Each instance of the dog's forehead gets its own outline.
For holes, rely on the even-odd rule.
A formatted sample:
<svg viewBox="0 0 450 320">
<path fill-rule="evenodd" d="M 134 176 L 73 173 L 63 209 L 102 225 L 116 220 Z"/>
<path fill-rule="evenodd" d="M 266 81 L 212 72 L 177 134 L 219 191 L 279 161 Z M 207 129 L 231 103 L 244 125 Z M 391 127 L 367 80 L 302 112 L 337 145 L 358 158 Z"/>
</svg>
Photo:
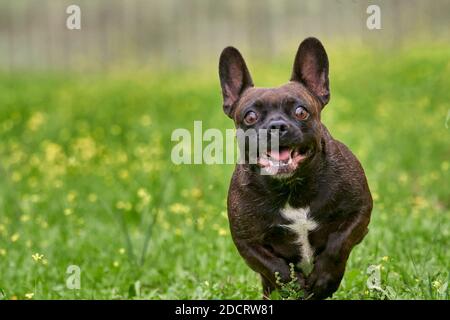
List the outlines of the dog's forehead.
<svg viewBox="0 0 450 320">
<path fill-rule="evenodd" d="M 290 99 L 295 99 L 315 107 L 320 111 L 320 106 L 317 100 L 302 84 L 292 81 L 278 87 L 267 88 L 261 87 L 253 87 L 246 90 L 240 100 L 239 107 L 243 107 L 257 102 L 264 105 L 275 106 Z"/>
</svg>

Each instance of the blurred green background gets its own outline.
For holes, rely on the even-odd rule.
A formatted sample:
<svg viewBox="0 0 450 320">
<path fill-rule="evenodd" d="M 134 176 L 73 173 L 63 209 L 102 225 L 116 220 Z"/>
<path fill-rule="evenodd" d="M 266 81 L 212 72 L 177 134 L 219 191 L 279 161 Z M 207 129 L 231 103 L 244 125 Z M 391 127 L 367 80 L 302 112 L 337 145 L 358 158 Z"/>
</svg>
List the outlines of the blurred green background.
<svg viewBox="0 0 450 320">
<path fill-rule="evenodd" d="M 276 86 L 288 80 L 298 43 L 309 35 L 321 38 L 330 58 L 331 101 L 321 116 L 333 136 L 348 145 L 364 165 L 375 202 L 369 235 L 353 250 L 342 285 L 334 297 L 340 299 L 448 299 L 450 198 L 449 175 L 450 78 L 449 9 L 448 1 L 377 1 L 381 8 L 382 30 L 369 31 L 366 27 L 368 1 L 201 1 L 77 1 L 82 11 L 82 30 L 70 31 L 65 28 L 65 8 L 74 1 L 0 1 L 0 299 L 201 299 L 261 299 L 260 278 L 245 265 L 231 241 L 226 216 L 226 195 L 233 165 L 173 165 L 170 159 L 172 130 L 179 128 L 193 129 L 194 120 L 203 120 L 203 128 L 233 128 L 232 122 L 222 112 L 217 62 L 222 47 L 235 44 L 243 53 L 257 86 Z M 72 290 L 66 287 L 67 267 L 74 264 L 81 268 L 81 290 Z M 366 270 L 371 266 L 380 272 L 380 287 L 369 289 L 366 282 L 373 274 Z"/>
</svg>

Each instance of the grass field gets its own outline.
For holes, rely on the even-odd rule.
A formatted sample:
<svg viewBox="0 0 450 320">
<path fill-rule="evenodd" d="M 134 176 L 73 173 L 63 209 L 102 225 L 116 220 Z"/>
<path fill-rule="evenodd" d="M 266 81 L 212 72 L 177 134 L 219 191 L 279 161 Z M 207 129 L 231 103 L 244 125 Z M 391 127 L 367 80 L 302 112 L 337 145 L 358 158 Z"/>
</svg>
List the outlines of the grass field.
<svg viewBox="0 0 450 320">
<path fill-rule="evenodd" d="M 259 277 L 245 265 L 231 241 L 226 214 L 226 194 L 233 165 L 173 165 L 170 160 L 172 130 L 179 128 L 193 129 L 193 120 L 203 120 L 203 128 L 232 128 L 233 124 L 222 112 L 216 66 L 199 70 L 158 73 L 142 70 L 138 72 L 114 71 L 104 75 L 0 73 L 0 299 L 261 299 Z M 445 123 L 450 111 L 450 47 L 442 46 L 425 49 L 420 47 L 388 53 L 361 49 L 329 49 L 332 97 L 321 118 L 334 136 L 348 145 L 363 163 L 375 202 L 369 234 L 352 252 L 343 282 L 333 299 L 449 299 L 450 231 L 450 132 Z M 269 63 L 248 61 L 255 83 L 262 86 L 273 86 L 285 82 L 290 74 L 291 58 Z M 75 264 L 81 268 L 81 290 L 71 290 L 66 287 L 67 267 Z M 381 278 L 380 287 L 369 289 L 365 283 L 379 271 Z"/>
</svg>

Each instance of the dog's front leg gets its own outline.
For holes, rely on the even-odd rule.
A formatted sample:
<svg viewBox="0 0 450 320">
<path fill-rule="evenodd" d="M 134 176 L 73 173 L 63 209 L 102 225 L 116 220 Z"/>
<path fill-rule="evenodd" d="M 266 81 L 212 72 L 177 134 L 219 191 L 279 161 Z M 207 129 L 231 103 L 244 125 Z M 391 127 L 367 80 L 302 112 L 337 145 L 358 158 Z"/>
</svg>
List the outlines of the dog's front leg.
<svg viewBox="0 0 450 320">
<path fill-rule="evenodd" d="M 306 280 L 307 295 L 310 295 L 312 299 L 324 299 L 331 296 L 338 288 L 344 274 L 346 263 L 352 248 L 362 240 L 368 231 L 367 226 L 370 219 L 370 210 L 358 213 L 348 220 L 341 224 L 339 228 L 328 236 L 326 248 L 316 257 L 313 271 Z"/>
<path fill-rule="evenodd" d="M 278 287 L 276 282 L 275 273 L 278 274 L 282 283 L 287 283 L 291 281 L 290 269 L 286 260 L 277 256 L 263 245 L 257 242 L 245 240 L 237 240 L 235 242 L 238 250 L 249 266 L 256 272 L 260 273 L 262 277 L 263 289 L 263 297 L 267 298 L 274 289 Z M 304 286 L 303 275 L 297 272 L 296 276 L 297 276 L 300 286 Z"/>
</svg>

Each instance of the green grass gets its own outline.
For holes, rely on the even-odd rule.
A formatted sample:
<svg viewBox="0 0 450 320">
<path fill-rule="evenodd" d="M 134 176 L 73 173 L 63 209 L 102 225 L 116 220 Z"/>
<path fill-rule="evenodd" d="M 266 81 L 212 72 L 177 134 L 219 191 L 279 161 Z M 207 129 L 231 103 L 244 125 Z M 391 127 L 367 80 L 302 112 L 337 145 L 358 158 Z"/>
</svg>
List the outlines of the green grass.
<svg viewBox="0 0 450 320">
<path fill-rule="evenodd" d="M 158 73 L 150 72 L 113 72 L 107 75 L 0 74 L 0 297 L 6 299 L 130 299 L 261 299 L 259 277 L 245 265 L 231 241 L 226 214 L 226 195 L 233 165 L 193 165 L 175 166 L 170 162 L 171 134 L 175 128 L 193 129 L 193 120 L 203 120 L 203 128 L 232 128 L 233 124 L 222 112 L 217 72 L 214 66 L 203 70 Z M 335 137 L 348 145 L 363 163 L 375 201 L 369 235 L 352 252 L 344 279 L 334 299 L 448 299 L 450 198 L 449 179 L 450 159 L 449 130 L 445 125 L 450 99 L 450 46 L 430 49 L 416 48 L 392 53 L 334 49 L 330 51 L 332 97 L 321 118 Z M 248 62 L 256 83 L 262 86 L 277 85 L 286 81 L 290 73 L 291 59 L 284 59 L 270 64 Z M 71 290 L 65 287 L 69 264 L 81 267 L 81 290 Z M 381 290 L 367 288 L 369 265 L 381 272 Z"/>
</svg>

